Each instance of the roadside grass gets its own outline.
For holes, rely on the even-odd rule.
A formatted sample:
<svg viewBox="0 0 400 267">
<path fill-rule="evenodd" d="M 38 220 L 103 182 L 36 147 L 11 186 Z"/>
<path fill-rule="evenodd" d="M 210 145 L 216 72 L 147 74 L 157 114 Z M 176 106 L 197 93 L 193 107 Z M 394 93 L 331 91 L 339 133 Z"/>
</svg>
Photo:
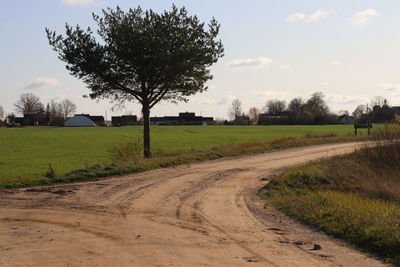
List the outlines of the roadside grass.
<svg viewBox="0 0 400 267">
<path fill-rule="evenodd" d="M 351 154 L 317 162 L 287 170 L 269 183 L 263 190 L 260 196 L 268 201 L 267 202 L 290 215 L 335 237 L 339 237 L 364 250 L 375 254 L 386 260 L 400 265 L 400 130 L 388 130 L 376 132 L 369 142 L 365 143 L 364 147 Z"/>
<path fill-rule="evenodd" d="M 112 164 L 114 160 L 110 154 L 110 150 L 118 144 L 123 145 L 132 141 L 141 140 L 143 128 L 139 126 L 132 127 L 56 128 L 0 128 L 0 186 L 12 184 L 28 184 L 42 178 L 49 170 L 49 164 L 58 176 L 67 174 L 79 169 L 88 169 L 96 165 L 107 166 Z M 154 156 L 163 158 L 180 155 L 187 153 L 206 154 L 210 151 L 218 154 L 215 149 L 229 150 L 231 146 L 242 145 L 248 143 L 267 142 L 278 139 L 289 137 L 297 139 L 307 137 L 315 137 L 331 135 L 342 137 L 351 134 L 353 130 L 351 125 L 328 125 L 324 126 L 175 126 L 171 127 L 165 126 L 152 126 L 152 147 Z M 165 161 L 171 161 L 170 157 Z M 202 156 L 195 157 L 206 158 Z"/>
<path fill-rule="evenodd" d="M 350 136 L 333 136 L 329 133 L 328 137 L 322 136 L 318 137 L 300 138 L 289 137 L 277 139 L 269 141 L 255 142 L 232 145 L 216 145 L 210 148 L 204 149 L 192 149 L 188 151 L 176 152 L 163 151 L 159 149 L 154 151 L 153 159 L 143 159 L 141 145 L 136 142 L 118 143 L 109 150 L 110 156 L 113 160 L 110 164 L 98 164 L 88 167 L 76 170 L 63 174 L 57 174 L 57 170 L 50 165 L 47 172 L 55 175 L 45 177 L 44 175 L 36 179 L 21 181 L 14 181 L 6 183 L 0 183 L 0 188 L 12 188 L 61 183 L 75 182 L 92 180 L 110 176 L 141 172 L 153 169 L 175 166 L 182 164 L 191 163 L 205 160 L 209 160 L 232 156 L 237 156 L 246 154 L 259 153 L 271 150 L 288 148 L 311 145 L 339 142 L 347 142 L 360 140 L 360 137 Z"/>
</svg>

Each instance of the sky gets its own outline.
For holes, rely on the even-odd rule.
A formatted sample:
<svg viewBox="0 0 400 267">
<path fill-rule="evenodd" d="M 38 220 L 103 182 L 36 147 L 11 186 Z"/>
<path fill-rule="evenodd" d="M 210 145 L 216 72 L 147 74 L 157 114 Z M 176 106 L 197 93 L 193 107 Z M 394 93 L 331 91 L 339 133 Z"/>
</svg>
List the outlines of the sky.
<svg viewBox="0 0 400 267">
<path fill-rule="evenodd" d="M 77 104 L 77 113 L 89 113 L 95 115 L 107 115 L 108 120 L 112 115 L 129 114 L 140 115 L 140 104 L 128 103 L 124 109 L 112 110 L 113 105 L 107 101 L 99 101 L 83 98 L 89 91 L 83 82 L 70 75 L 48 43 L 44 27 L 64 33 L 65 23 L 96 29 L 96 25 L 92 19 L 92 13 L 100 14 L 103 8 L 119 6 L 124 9 L 140 7 L 159 12 L 170 9 L 173 3 L 179 7 L 185 6 L 191 15 L 198 15 L 201 20 L 208 21 L 214 16 L 221 24 L 221 39 L 225 48 L 225 56 L 211 68 L 214 79 L 208 82 L 208 91 L 191 97 L 189 103 L 176 104 L 165 102 L 156 105 L 151 112 L 153 116 L 176 115 L 180 112 L 191 111 L 201 115 L 227 119 L 230 103 L 236 98 L 242 101 L 245 113 L 251 107 L 262 108 L 268 99 L 279 99 L 289 101 L 294 97 L 308 98 L 313 92 L 319 91 L 325 93 L 325 99 L 333 112 L 347 110 L 351 112 L 360 104 L 366 104 L 375 96 L 383 96 L 393 105 L 400 105 L 400 15 L 400 1 L 396 0 L 250 0 L 246 1 L 230 0 L 173 1 L 167 0 L 34 0 L 0 0 L 0 104 L 6 113 L 15 112 L 13 104 L 22 93 L 34 93 L 45 104 L 51 100 L 60 101 L 67 98 Z"/>
</svg>

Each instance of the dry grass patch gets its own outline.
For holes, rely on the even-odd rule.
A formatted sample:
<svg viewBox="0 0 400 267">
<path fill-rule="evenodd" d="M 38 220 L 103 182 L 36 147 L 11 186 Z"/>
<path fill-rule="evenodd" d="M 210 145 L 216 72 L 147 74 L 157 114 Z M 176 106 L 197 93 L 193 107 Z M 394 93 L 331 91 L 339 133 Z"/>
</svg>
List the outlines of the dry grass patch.
<svg viewBox="0 0 400 267">
<path fill-rule="evenodd" d="M 267 185 L 262 194 L 274 206 L 303 221 L 321 229 L 331 235 L 342 238 L 358 246 L 362 249 L 375 253 L 385 259 L 400 264 L 400 129 L 387 129 L 375 134 L 370 142 L 365 142 L 365 146 L 352 154 L 321 161 L 286 171 Z"/>
</svg>

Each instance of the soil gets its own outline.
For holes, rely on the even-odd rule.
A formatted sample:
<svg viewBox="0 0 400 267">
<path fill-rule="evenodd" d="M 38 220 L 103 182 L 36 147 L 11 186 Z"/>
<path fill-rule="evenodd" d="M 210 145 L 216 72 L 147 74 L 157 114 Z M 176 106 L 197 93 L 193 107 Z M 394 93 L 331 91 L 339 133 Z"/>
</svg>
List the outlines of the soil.
<svg viewBox="0 0 400 267">
<path fill-rule="evenodd" d="M 277 174 L 286 168 L 321 158 L 352 152 L 357 147 L 356 143 L 314 146 L 204 162 L 156 170 L 91 182 L 10 190 L 0 190 L 0 265 L 5 266 L 246 266 L 381 266 L 385 264 L 319 232 L 301 224 L 275 210 L 257 197 L 257 192 Z"/>
</svg>

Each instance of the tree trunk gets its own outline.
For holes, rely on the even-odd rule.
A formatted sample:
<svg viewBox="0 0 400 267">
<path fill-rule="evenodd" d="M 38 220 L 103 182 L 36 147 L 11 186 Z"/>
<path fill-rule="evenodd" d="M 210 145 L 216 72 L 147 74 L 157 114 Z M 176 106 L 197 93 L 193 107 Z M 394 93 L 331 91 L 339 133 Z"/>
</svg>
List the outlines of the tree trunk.
<svg viewBox="0 0 400 267">
<path fill-rule="evenodd" d="M 151 154 L 150 137 L 150 108 L 146 105 L 144 105 L 142 109 L 143 117 L 144 133 L 143 131 L 144 149 L 144 157 L 147 158 L 151 158 Z"/>
</svg>

